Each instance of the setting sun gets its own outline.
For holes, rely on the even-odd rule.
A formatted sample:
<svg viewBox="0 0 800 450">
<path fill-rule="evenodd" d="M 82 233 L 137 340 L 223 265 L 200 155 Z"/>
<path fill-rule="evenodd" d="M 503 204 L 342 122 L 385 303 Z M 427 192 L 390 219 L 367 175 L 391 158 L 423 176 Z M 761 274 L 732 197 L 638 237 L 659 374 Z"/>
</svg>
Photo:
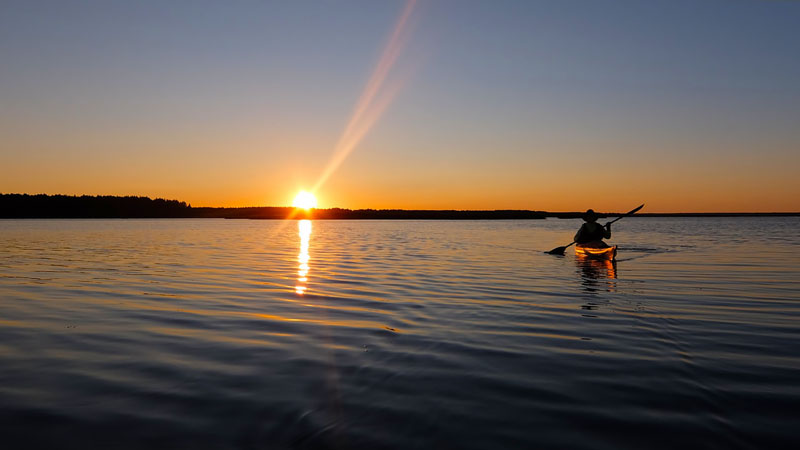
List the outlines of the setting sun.
<svg viewBox="0 0 800 450">
<path fill-rule="evenodd" d="M 300 191 L 296 196 L 293 201 L 293 207 L 298 208 L 308 209 L 317 207 L 317 200 L 315 196 L 311 193 L 306 191 Z"/>
</svg>

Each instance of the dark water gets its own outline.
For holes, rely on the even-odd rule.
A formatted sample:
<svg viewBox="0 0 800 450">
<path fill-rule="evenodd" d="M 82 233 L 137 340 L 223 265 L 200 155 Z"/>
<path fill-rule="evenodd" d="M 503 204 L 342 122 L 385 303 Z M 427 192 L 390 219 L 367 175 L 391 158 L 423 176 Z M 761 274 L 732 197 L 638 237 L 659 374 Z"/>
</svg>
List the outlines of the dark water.
<svg viewBox="0 0 800 450">
<path fill-rule="evenodd" d="M 301 222 L 197 220 L 0 221 L 0 431 L 4 448 L 472 448 L 797 448 L 800 443 L 800 224 L 799 218 L 693 219 L 630 218 L 616 224 L 613 242 L 621 246 L 616 265 L 542 254 L 570 241 L 578 220 L 471 222 L 357 221 Z"/>
</svg>

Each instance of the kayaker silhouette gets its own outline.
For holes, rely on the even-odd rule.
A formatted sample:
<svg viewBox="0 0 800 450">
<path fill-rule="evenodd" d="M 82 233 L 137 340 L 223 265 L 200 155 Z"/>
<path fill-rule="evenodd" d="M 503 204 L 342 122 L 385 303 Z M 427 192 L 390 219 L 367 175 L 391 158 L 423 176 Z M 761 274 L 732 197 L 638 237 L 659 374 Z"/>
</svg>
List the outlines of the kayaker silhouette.
<svg viewBox="0 0 800 450">
<path fill-rule="evenodd" d="M 615 259 L 617 246 L 609 247 L 602 239 L 611 237 L 611 224 L 625 217 L 632 215 L 643 208 L 643 204 L 609 222 L 603 226 L 596 223 L 598 216 L 593 210 L 589 209 L 584 213 L 583 218 L 586 222 L 581 227 L 578 231 L 573 242 L 565 246 L 557 247 L 546 253 L 554 255 L 564 255 L 566 249 L 574 244 L 579 244 L 575 247 L 577 255 L 597 257 L 614 260 Z"/>
<path fill-rule="evenodd" d="M 609 246 L 603 240 L 611 237 L 611 222 L 603 226 L 597 223 L 598 215 L 592 209 L 588 209 L 582 217 L 585 222 L 579 229 L 574 238 L 575 243 L 579 245 L 585 245 L 589 244 L 593 247 L 600 248 L 605 248 Z"/>
</svg>

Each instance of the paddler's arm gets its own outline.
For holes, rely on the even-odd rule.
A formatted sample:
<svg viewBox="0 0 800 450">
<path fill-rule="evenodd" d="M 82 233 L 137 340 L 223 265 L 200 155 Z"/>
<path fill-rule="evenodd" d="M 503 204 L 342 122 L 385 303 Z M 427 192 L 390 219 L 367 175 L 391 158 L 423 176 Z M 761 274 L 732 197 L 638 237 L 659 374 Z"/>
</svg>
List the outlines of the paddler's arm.
<svg viewBox="0 0 800 450">
<path fill-rule="evenodd" d="M 611 224 L 609 223 L 608 222 L 605 226 L 603 231 L 604 237 L 605 238 L 607 239 L 611 237 Z"/>
</svg>

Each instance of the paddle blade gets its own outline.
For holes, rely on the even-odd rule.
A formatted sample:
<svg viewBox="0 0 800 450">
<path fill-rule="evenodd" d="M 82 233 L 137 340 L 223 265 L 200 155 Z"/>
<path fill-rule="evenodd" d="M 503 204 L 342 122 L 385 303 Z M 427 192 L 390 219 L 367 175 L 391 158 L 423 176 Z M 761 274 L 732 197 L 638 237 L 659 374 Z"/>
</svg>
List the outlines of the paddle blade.
<svg viewBox="0 0 800 450">
<path fill-rule="evenodd" d="M 646 204 L 643 204 L 625 214 L 625 216 L 631 215 L 637 212 L 642 209 L 645 205 Z"/>
<path fill-rule="evenodd" d="M 606 223 L 606 225 L 612 224 L 618 221 L 623 218 L 627 217 L 637 212 L 643 208 L 645 204 L 643 204 L 622 215 L 611 221 Z"/>
<path fill-rule="evenodd" d="M 563 247 L 558 247 L 548 252 L 545 252 L 545 253 L 557 255 L 564 255 L 567 247 L 565 246 L 561 246 Z"/>
</svg>

